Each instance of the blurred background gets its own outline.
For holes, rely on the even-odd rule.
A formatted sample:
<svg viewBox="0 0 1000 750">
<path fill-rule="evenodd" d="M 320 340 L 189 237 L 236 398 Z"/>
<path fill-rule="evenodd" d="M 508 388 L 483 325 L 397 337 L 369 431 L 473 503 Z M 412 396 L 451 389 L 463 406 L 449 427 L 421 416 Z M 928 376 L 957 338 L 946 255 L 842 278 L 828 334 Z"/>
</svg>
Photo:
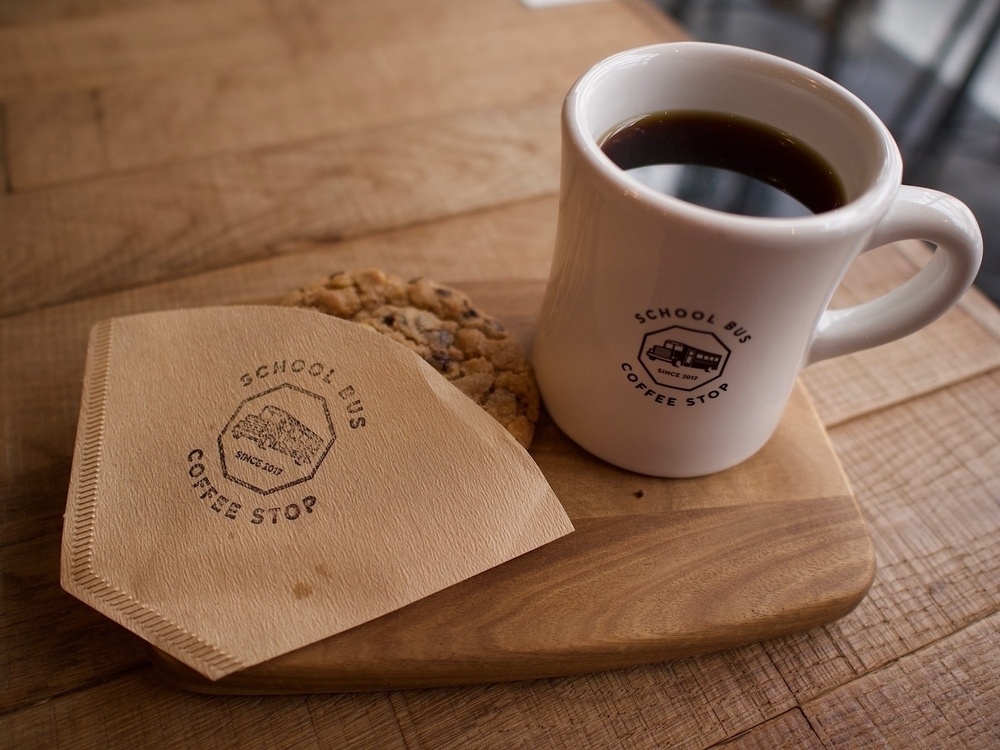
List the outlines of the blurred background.
<svg viewBox="0 0 1000 750">
<path fill-rule="evenodd" d="M 654 4 L 678 21 L 698 39 L 739 45 L 774 53 L 821 71 L 850 89 L 870 106 L 890 128 L 903 152 L 906 182 L 936 188 L 962 199 L 977 216 L 985 237 L 986 253 L 976 286 L 1000 304 L 1000 45 L 994 44 L 1000 20 L 1000 0 L 653 0 Z"/>
</svg>

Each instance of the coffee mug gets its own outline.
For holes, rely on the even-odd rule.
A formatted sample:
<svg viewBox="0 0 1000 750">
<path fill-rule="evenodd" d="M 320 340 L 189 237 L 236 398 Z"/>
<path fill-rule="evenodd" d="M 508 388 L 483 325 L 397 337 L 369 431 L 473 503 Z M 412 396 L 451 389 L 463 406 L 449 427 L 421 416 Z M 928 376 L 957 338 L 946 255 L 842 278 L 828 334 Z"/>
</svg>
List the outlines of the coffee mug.
<svg viewBox="0 0 1000 750">
<path fill-rule="evenodd" d="M 699 476 L 732 467 L 757 452 L 775 431 L 800 370 L 813 362 L 893 341 L 927 325 L 954 305 L 973 282 L 982 257 L 982 238 L 974 216 L 958 199 L 930 189 L 901 185 L 902 159 L 889 131 L 856 96 L 810 69 L 767 54 L 726 45 L 688 42 L 650 46 L 619 53 L 597 64 L 573 85 L 564 103 L 562 118 L 563 160 L 556 246 L 533 351 L 533 362 L 545 406 L 557 425 L 585 450 L 626 470 L 662 477 Z M 643 116 L 669 120 L 674 114 L 760 125 L 811 152 L 832 171 L 842 193 L 840 205 L 795 217 L 749 216 L 707 207 L 655 189 L 616 165 L 600 146 L 611 133 Z M 903 239 L 923 239 L 937 246 L 931 260 L 903 285 L 882 296 L 846 309 L 827 309 L 832 296 L 854 257 L 871 249 Z M 754 145 L 741 150 L 768 154 Z"/>
</svg>

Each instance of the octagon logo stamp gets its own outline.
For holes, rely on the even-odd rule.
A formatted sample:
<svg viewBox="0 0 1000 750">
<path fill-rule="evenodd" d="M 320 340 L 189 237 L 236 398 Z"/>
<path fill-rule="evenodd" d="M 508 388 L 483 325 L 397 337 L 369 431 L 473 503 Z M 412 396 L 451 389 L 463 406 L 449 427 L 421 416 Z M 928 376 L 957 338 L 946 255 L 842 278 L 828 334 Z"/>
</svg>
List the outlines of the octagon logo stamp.
<svg viewBox="0 0 1000 750">
<path fill-rule="evenodd" d="M 247 398 L 241 402 L 218 437 L 219 454 L 223 475 L 228 479 L 261 495 L 267 495 L 312 479 L 336 440 L 335 430 L 327 402 L 324 397 L 294 385 L 285 383 Z"/>
<path fill-rule="evenodd" d="M 690 392 L 721 377 L 728 361 L 731 351 L 713 332 L 680 326 L 672 326 L 644 334 L 638 358 L 639 362 L 651 379 L 660 386 Z"/>
</svg>

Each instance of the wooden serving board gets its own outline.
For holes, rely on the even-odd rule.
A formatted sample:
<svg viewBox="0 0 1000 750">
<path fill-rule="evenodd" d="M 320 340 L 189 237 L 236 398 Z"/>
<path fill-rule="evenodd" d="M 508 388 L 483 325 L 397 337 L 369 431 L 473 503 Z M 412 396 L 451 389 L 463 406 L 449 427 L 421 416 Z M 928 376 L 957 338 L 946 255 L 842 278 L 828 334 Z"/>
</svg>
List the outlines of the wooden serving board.
<svg viewBox="0 0 1000 750">
<path fill-rule="evenodd" d="M 776 434 L 762 451 L 740 466 L 708 477 L 680 480 L 655 479 L 614 468 L 579 449 L 543 413 L 531 451 L 576 527 L 575 532 L 541 548 L 364 625 L 213 682 L 154 648 L 153 664 L 174 685 L 199 692 L 263 694 L 376 690 L 493 682 L 606 670 L 720 650 L 816 627 L 849 613 L 865 595 L 876 572 L 874 552 L 864 521 L 824 429 L 801 384 L 796 389 Z M 502 286 L 464 285 L 479 305 L 512 326 L 528 346 L 543 287 L 537 283 Z"/>
</svg>

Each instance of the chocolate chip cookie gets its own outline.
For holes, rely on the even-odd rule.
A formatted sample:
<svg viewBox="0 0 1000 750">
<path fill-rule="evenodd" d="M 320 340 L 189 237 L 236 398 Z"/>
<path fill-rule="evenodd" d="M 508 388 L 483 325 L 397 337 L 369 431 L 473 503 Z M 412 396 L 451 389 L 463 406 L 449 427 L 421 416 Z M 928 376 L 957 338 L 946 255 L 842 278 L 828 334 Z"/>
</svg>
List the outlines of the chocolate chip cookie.
<svg viewBox="0 0 1000 750">
<path fill-rule="evenodd" d="M 476 309 L 465 294 L 423 278 L 405 281 L 376 270 L 337 272 L 321 283 L 302 289 L 281 302 L 287 305 L 309 308 L 370 327 L 411 349 L 496 419 L 526 448 L 530 445 L 539 413 L 539 395 L 531 368 L 519 345 L 497 320 Z"/>
</svg>

